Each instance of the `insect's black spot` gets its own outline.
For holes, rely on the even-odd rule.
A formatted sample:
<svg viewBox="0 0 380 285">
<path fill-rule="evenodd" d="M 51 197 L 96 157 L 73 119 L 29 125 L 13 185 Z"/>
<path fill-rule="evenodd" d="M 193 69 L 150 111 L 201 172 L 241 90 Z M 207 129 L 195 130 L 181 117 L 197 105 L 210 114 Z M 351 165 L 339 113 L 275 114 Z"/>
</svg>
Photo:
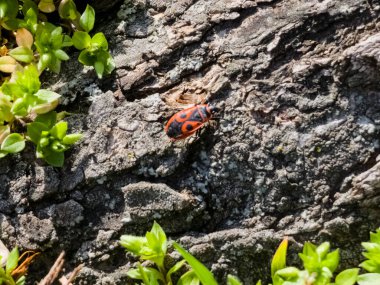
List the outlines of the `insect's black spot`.
<svg viewBox="0 0 380 285">
<path fill-rule="evenodd" d="M 186 119 L 187 115 L 188 114 L 184 113 L 180 115 L 180 118 L 184 119 L 185 117 Z"/>
<path fill-rule="evenodd" d="M 189 131 L 193 130 L 193 126 L 189 124 L 186 126 L 187 131 L 188 130 Z"/>
</svg>

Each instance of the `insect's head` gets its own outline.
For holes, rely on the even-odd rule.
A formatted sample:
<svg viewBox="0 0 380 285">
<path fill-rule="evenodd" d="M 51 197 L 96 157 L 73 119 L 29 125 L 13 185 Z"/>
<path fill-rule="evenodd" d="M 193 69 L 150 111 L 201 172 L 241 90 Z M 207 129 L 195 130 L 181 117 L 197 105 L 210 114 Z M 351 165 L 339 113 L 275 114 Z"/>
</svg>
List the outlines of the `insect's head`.
<svg viewBox="0 0 380 285">
<path fill-rule="evenodd" d="M 220 109 L 213 105 L 210 105 L 209 103 L 208 107 L 209 111 L 211 114 L 211 115 L 215 115 L 214 114 L 219 112 L 220 110 Z"/>
</svg>

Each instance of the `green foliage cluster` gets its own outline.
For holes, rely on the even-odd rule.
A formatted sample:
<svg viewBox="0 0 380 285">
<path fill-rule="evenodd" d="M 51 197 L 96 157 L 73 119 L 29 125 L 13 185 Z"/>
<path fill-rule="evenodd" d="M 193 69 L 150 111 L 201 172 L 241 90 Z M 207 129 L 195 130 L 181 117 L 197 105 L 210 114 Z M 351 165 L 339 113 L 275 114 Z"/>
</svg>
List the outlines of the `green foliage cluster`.
<svg viewBox="0 0 380 285">
<path fill-rule="evenodd" d="M 339 264 L 339 250 L 330 251 L 330 244 L 327 242 L 317 246 L 309 242 L 305 242 L 302 253 L 299 256 L 303 264 L 303 269 L 286 266 L 286 259 L 288 244 L 287 238 L 281 243 L 272 260 L 271 267 L 271 273 L 272 283 L 269 285 L 352 285 L 356 284 L 363 285 L 376 285 L 380 284 L 380 227 L 376 232 L 370 234 L 370 242 L 364 242 L 362 245 L 366 251 L 362 254 L 367 258 L 359 266 L 368 273 L 359 274 L 360 268 L 352 268 L 344 270 L 335 276 L 334 274 Z M 126 235 L 121 236 L 120 243 L 128 251 L 144 260 L 149 260 L 155 265 L 151 266 L 142 266 L 139 262 L 136 268 L 130 269 L 126 274 L 133 279 L 141 280 L 135 284 L 156 285 L 173 285 L 172 274 L 180 269 L 187 262 L 191 269 L 182 275 L 175 284 L 180 285 L 216 285 L 218 284 L 213 275 L 203 264 L 178 244 L 174 242 L 173 246 L 182 256 L 184 260 L 180 261 L 167 271 L 164 266 L 164 259 L 167 252 L 167 239 L 165 234 L 161 227 L 155 222 L 151 231 L 147 233 L 145 237 Z M 227 280 L 227 285 L 244 285 L 236 276 L 228 275 Z M 261 281 L 257 281 L 256 285 L 261 285 Z"/>
<path fill-rule="evenodd" d="M 82 64 L 94 67 L 98 77 L 111 73 L 115 66 L 112 58 L 108 50 L 108 43 L 103 33 L 97 33 L 91 37 L 89 33 L 94 28 L 95 16 L 95 10 L 88 4 L 83 14 L 79 13 L 73 0 L 63 0 L 59 1 L 47 0 L 0 0 L 0 32 L 1 36 L 0 51 L 0 158 L 10 154 L 18 153 L 24 149 L 26 141 L 30 141 L 36 145 L 36 156 L 43 159 L 53 166 L 62 166 L 64 162 L 64 151 L 81 138 L 80 134 L 66 134 L 67 128 L 67 122 L 63 121 L 65 112 L 58 114 L 53 111 L 59 104 L 60 94 L 41 88 L 40 75 L 45 69 L 59 74 L 61 67 L 61 62 L 70 59 L 65 49 L 72 46 L 81 51 L 78 59 Z M 62 26 L 57 26 L 47 21 L 48 17 L 47 13 L 55 13 L 57 18 L 61 18 Z"/>
<path fill-rule="evenodd" d="M 9 285 L 24 285 L 26 279 L 24 274 L 18 275 L 20 274 L 15 274 L 15 270 L 16 272 L 17 270 L 19 259 L 19 252 L 16 246 L 9 254 L 6 259 L 5 266 L 0 266 L 0 284 Z M 2 258 L 0 255 L 0 264 L 2 264 Z"/>
</svg>

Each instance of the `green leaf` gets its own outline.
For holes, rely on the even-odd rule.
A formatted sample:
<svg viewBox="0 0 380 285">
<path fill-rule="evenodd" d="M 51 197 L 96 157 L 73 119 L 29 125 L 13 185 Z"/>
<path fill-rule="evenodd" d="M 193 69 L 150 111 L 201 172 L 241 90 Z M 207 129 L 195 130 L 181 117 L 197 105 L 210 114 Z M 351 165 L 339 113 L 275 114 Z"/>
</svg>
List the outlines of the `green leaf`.
<svg viewBox="0 0 380 285">
<path fill-rule="evenodd" d="M 68 134 L 70 135 L 66 135 L 62 140 L 62 143 L 67 145 L 71 145 L 76 143 L 76 142 L 82 138 L 82 134 Z"/>
<path fill-rule="evenodd" d="M 22 98 L 18 98 L 13 104 L 11 110 L 12 114 L 16 116 L 23 117 L 27 115 L 28 115 L 28 111 L 27 106 L 24 99 Z"/>
<path fill-rule="evenodd" d="M 337 275 L 335 281 L 335 285 L 354 285 L 356 282 L 358 276 L 359 270 L 358 268 L 351 268 L 353 269 L 348 269 L 343 271 Z"/>
<path fill-rule="evenodd" d="M 375 233 L 371 232 L 370 235 L 370 240 L 373 244 L 374 243 L 380 244 L 380 228 L 378 229 L 377 229 Z"/>
<path fill-rule="evenodd" d="M 55 11 L 55 6 L 53 2 L 53 0 L 40 0 L 39 4 L 38 5 L 39 10 L 40 10 L 45 13 L 51 13 Z"/>
<path fill-rule="evenodd" d="M 83 65 L 92 66 L 93 66 L 96 61 L 96 56 L 92 55 L 91 53 L 86 50 L 83 50 L 80 54 L 78 58 L 79 62 L 83 64 Z"/>
<path fill-rule="evenodd" d="M 91 6 L 87 4 L 86 8 L 84 12 L 80 18 L 80 25 L 84 30 L 84 31 L 88 32 L 92 30 L 94 25 L 95 19 L 95 11 Z"/>
<path fill-rule="evenodd" d="M 102 32 L 99 32 L 94 35 L 91 40 L 91 46 L 99 49 L 108 50 L 108 44 L 107 40 L 105 36 Z"/>
<path fill-rule="evenodd" d="M 380 273 L 380 264 L 379 264 L 372 260 L 367 260 L 363 262 L 360 265 L 358 265 L 367 271 L 373 273 Z"/>
<path fill-rule="evenodd" d="M 12 30 L 16 30 L 20 27 L 22 22 L 21 20 L 16 18 L 11 18 L 13 19 L 8 19 L 4 21 L 6 22 L 2 22 L 2 27 L 6 29 L 11 31 Z"/>
<path fill-rule="evenodd" d="M 94 67 L 98 77 L 99 78 L 101 79 L 104 71 L 104 66 L 102 62 L 98 61 L 96 61 L 94 65 Z"/>
<path fill-rule="evenodd" d="M 75 31 L 73 36 L 72 38 L 72 42 L 75 48 L 76 48 L 79 50 L 85 49 L 85 48 L 89 47 L 91 43 L 91 39 L 90 35 L 86 32 L 79 31 Z"/>
<path fill-rule="evenodd" d="M 164 232 L 158 223 L 154 222 L 153 226 L 150 232 L 147 232 L 145 237 L 147 241 L 145 246 L 140 250 L 141 258 L 153 261 L 160 267 L 163 267 L 163 261 L 166 254 L 167 248 L 167 241 L 166 236 Z"/>
<path fill-rule="evenodd" d="M 257 285 L 262 285 L 262 283 L 260 279 L 256 284 Z"/>
<path fill-rule="evenodd" d="M 167 249 L 167 238 L 165 233 L 159 224 L 155 221 L 154 222 L 154 223 L 150 232 L 150 233 L 154 235 L 155 239 L 154 243 L 155 242 L 157 242 L 156 246 L 158 247 L 160 252 L 162 252 L 163 255 L 166 255 Z M 149 241 L 147 237 L 148 243 Z M 147 234 L 148 236 L 148 233 Z"/>
<path fill-rule="evenodd" d="M 66 151 L 69 147 L 70 146 L 67 146 L 58 141 L 52 141 L 54 142 L 50 144 L 52 145 L 50 146 L 53 151 L 58 152 L 62 152 Z"/>
<path fill-rule="evenodd" d="M 328 268 L 329 268 L 330 271 L 333 272 L 335 271 L 339 264 L 340 257 L 339 255 L 339 251 L 338 249 L 334 251 L 329 253 L 328 253 L 324 260 L 321 263 L 322 268 L 324 266 Z"/>
<path fill-rule="evenodd" d="M 0 145 L 10 133 L 10 126 L 8 125 L 0 125 Z"/>
<path fill-rule="evenodd" d="M 199 279 L 202 283 L 202 284 L 213 285 L 218 285 L 213 275 L 205 266 L 189 253 L 185 250 L 178 244 L 174 242 L 173 246 L 183 257 L 189 264 L 193 269 L 195 273 Z"/>
<path fill-rule="evenodd" d="M 78 18 L 79 14 L 77 10 L 76 6 L 73 0 L 62 0 L 59 5 L 58 11 L 61 18 L 64 19 L 74 20 Z"/>
<path fill-rule="evenodd" d="M 21 86 L 21 87 L 25 93 L 33 94 L 37 92 L 40 88 L 41 84 L 39 78 L 39 74 L 37 68 L 33 64 L 29 64 L 31 65 L 27 65 L 24 69 L 23 72 L 17 72 L 16 83 Z"/>
<path fill-rule="evenodd" d="M 33 3 L 35 2 L 31 0 L 25 0 L 21 1 L 23 2 L 22 8 L 22 12 L 25 16 L 29 10 L 30 9 L 34 10 L 37 14 L 38 12 L 38 8 L 36 4 L 37 3 Z"/>
<path fill-rule="evenodd" d="M 26 281 L 26 277 L 24 275 L 22 276 L 21 277 L 17 279 L 16 284 L 17 285 L 24 285 Z"/>
<path fill-rule="evenodd" d="M 36 105 L 32 108 L 31 108 L 30 112 L 37 114 L 44 114 L 49 112 L 53 110 L 58 106 L 59 102 L 59 100 L 56 100 L 51 102 L 45 103 L 44 103 Z"/>
<path fill-rule="evenodd" d="M 1 89 L 4 94 L 8 95 L 14 100 L 17 98 L 23 97 L 24 96 L 24 92 L 21 87 L 21 86 L 15 83 L 6 82 L 5 84 L 4 82 L 1 88 Z"/>
<path fill-rule="evenodd" d="M 164 279 L 162 274 L 157 270 L 153 268 L 149 267 L 145 267 L 141 266 L 138 262 L 138 269 L 132 269 L 127 272 L 127 276 L 133 279 L 143 280 L 144 284 L 148 284 L 148 285 L 152 284 L 159 285 L 158 281 L 160 280 L 164 283 Z"/>
<path fill-rule="evenodd" d="M 54 51 L 54 55 L 60 60 L 65 61 L 69 59 L 69 57 L 62 49 L 58 49 Z"/>
<path fill-rule="evenodd" d="M 18 47 L 14 49 L 12 49 L 8 54 L 20 62 L 29 63 L 34 59 L 33 53 L 31 49 L 26 47 Z"/>
<path fill-rule="evenodd" d="M 45 102 L 49 103 L 54 101 L 60 98 L 62 96 L 57 93 L 44 89 L 39 89 L 37 93 L 33 94 L 37 97 L 43 102 Z"/>
<path fill-rule="evenodd" d="M 68 125 L 66 121 L 61 121 L 56 124 L 55 125 L 50 131 L 51 135 L 60 140 L 61 140 L 66 136 L 67 128 L 68 130 Z"/>
<path fill-rule="evenodd" d="M 4 123 L 5 122 L 10 122 L 13 120 L 13 116 L 11 112 L 12 103 L 10 101 L 8 97 L 8 96 L 0 94 L 0 125 Z M 1 138 L 1 133 L 0 136 Z M 0 142 L 1 144 L 1 140 Z"/>
<path fill-rule="evenodd" d="M 227 285 L 243 285 L 237 277 L 230 275 L 228 275 L 227 278 Z"/>
<path fill-rule="evenodd" d="M 122 235 L 119 242 L 121 246 L 125 247 L 128 251 L 136 255 L 140 255 L 140 252 L 143 246 L 145 246 L 146 242 L 146 238 L 145 237 L 141 237 L 129 235 Z"/>
<path fill-rule="evenodd" d="M 0 19 L 11 19 L 16 17 L 18 10 L 18 1 L 16 0 L 0 0 Z"/>
<path fill-rule="evenodd" d="M 72 39 L 67 35 L 65 35 L 63 36 L 62 47 L 68 47 L 73 45 Z"/>
<path fill-rule="evenodd" d="M 172 278 L 171 280 L 171 275 L 179 270 L 186 262 L 186 260 L 182 260 L 178 262 L 175 265 L 170 268 L 166 275 L 166 280 L 168 281 L 168 285 L 173 285 Z"/>
<path fill-rule="evenodd" d="M 273 277 L 276 272 L 277 271 L 286 267 L 286 259 L 288 243 L 288 239 L 286 237 L 281 243 L 278 248 L 273 257 L 271 264 L 271 275 L 272 279 Z"/>
<path fill-rule="evenodd" d="M 47 163 L 53 166 L 58 167 L 62 167 L 64 163 L 64 153 L 62 152 L 56 152 L 48 148 L 44 148 L 46 149 L 43 149 L 43 156 Z"/>
<path fill-rule="evenodd" d="M 363 274 L 358 276 L 357 281 L 359 285 L 379 285 L 380 283 L 380 274 L 378 273 L 366 273 L 368 274 Z"/>
<path fill-rule="evenodd" d="M 177 283 L 177 285 L 199 285 L 200 283 L 200 281 L 198 277 L 193 270 L 192 270 L 183 274 L 180 278 Z M 202 284 L 204 285 L 208 285 L 210 284 L 204 283 Z"/>
<path fill-rule="evenodd" d="M 276 272 L 274 276 L 279 276 L 283 279 L 288 280 L 292 280 L 293 278 L 297 278 L 300 271 L 300 270 L 295 267 L 288 267 L 281 269 L 277 271 Z"/>
<path fill-rule="evenodd" d="M 47 130 L 51 129 L 56 123 L 57 121 L 57 114 L 55 111 L 51 111 L 51 112 L 43 114 L 37 116 L 34 122 L 38 122 L 42 123 L 46 125 L 48 129 Z"/>
<path fill-rule="evenodd" d="M 0 150 L 0 159 L 6 156 L 7 154 L 8 156 L 8 153 Z M 1 284 L 1 283 L 0 282 L 0 284 Z"/>
<path fill-rule="evenodd" d="M 0 71 L 7 73 L 11 73 L 14 71 L 15 71 L 17 65 L 17 61 L 13 58 L 10 56 L 1 56 L 0 59 Z"/>
<path fill-rule="evenodd" d="M 108 52 L 108 55 L 105 61 L 105 72 L 106 74 L 110 74 L 115 68 L 115 63 L 111 55 Z"/>
<path fill-rule="evenodd" d="M 25 17 L 24 19 L 26 24 L 22 25 L 33 33 L 35 33 L 37 29 L 37 19 L 38 11 L 32 7 L 28 9 L 26 13 L 24 13 Z M 25 7 L 25 3 L 24 6 L 22 7 Z"/>
<path fill-rule="evenodd" d="M 18 249 L 16 246 L 10 253 L 8 256 L 6 264 L 6 273 L 9 274 L 17 267 L 18 263 L 19 254 Z"/>
<path fill-rule="evenodd" d="M 25 140 L 23 136 L 17 133 L 11 133 L 13 134 L 9 134 L 2 143 L 1 146 L 1 150 L 10 153 L 15 153 L 19 152 L 23 150 L 25 146 Z"/>
<path fill-rule="evenodd" d="M 44 131 L 48 131 L 49 129 L 46 124 L 39 122 L 32 122 L 27 125 L 27 134 L 32 142 L 37 145 L 39 143 L 41 136 L 41 132 Z"/>
</svg>

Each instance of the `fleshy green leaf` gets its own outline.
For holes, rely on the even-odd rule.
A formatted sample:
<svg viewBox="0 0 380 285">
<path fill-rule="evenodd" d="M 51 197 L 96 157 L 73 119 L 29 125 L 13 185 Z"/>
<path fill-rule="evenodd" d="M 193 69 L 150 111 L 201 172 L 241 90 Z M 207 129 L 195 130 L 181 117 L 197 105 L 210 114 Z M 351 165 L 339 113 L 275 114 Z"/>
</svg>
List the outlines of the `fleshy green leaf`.
<svg viewBox="0 0 380 285">
<path fill-rule="evenodd" d="M 4 82 L 1 88 L 1 89 L 4 94 L 8 95 L 14 100 L 17 98 L 23 97 L 24 95 L 24 93 L 20 85 L 13 83 L 6 82 L 5 84 Z"/>
<path fill-rule="evenodd" d="M 92 30 L 94 25 L 95 19 L 95 11 L 91 6 L 87 4 L 86 8 L 84 12 L 80 18 L 80 25 L 84 30 L 84 31 L 88 32 Z"/>
<path fill-rule="evenodd" d="M 1 144 L 10 133 L 10 129 L 9 125 L 0 125 L 0 146 Z"/>
<path fill-rule="evenodd" d="M 354 285 L 356 282 L 358 276 L 359 270 L 358 268 L 351 268 L 353 269 L 348 269 L 343 271 L 337 275 L 335 281 L 335 285 Z"/>
<path fill-rule="evenodd" d="M 17 62 L 13 57 L 9 56 L 1 56 L 0 59 L 0 70 L 1 72 L 10 73 L 14 72 L 16 68 L 17 64 Z"/>
<path fill-rule="evenodd" d="M 54 51 L 54 55 L 60 60 L 65 61 L 69 59 L 69 57 L 66 52 L 65 52 L 61 49 L 56 50 Z"/>
<path fill-rule="evenodd" d="M 51 112 L 43 114 L 37 116 L 34 122 L 38 122 L 42 123 L 46 125 L 48 129 L 47 130 L 51 129 L 55 124 L 57 121 L 57 113 L 54 111 Z"/>
<path fill-rule="evenodd" d="M 199 285 L 200 283 L 200 281 L 197 275 L 193 270 L 192 270 L 183 274 L 180 278 L 177 283 L 177 285 Z M 207 283 L 203 283 L 203 285 L 207 284 L 208 285 Z"/>
<path fill-rule="evenodd" d="M 74 20 L 78 18 L 78 16 L 80 16 L 76 8 L 76 6 L 73 0 L 62 0 L 58 8 L 58 11 L 61 18 L 64 19 Z"/>
<path fill-rule="evenodd" d="M 96 61 L 94 65 L 94 67 L 98 77 L 99 78 L 101 79 L 104 72 L 104 64 L 102 62 L 98 61 Z"/>
<path fill-rule="evenodd" d="M 89 66 L 93 66 L 96 61 L 96 56 L 93 55 L 86 50 L 82 50 L 78 58 L 79 62 L 85 65 Z"/>
<path fill-rule="evenodd" d="M 24 275 L 22 276 L 21 277 L 17 279 L 16 284 L 17 285 L 24 285 L 26 281 L 26 277 Z"/>
<path fill-rule="evenodd" d="M 67 35 L 65 35 L 63 36 L 62 47 L 68 47 L 73 45 L 72 39 Z"/>
<path fill-rule="evenodd" d="M 286 267 L 286 259 L 288 243 L 288 239 L 286 237 L 281 243 L 278 248 L 273 257 L 271 264 L 271 275 L 272 279 L 273 277 L 276 272 L 277 271 Z"/>
<path fill-rule="evenodd" d="M 62 143 L 67 145 L 71 145 L 76 143 L 76 142 L 82 138 L 82 134 L 68 134 L 70 135 L 66 135 L 62 140 Z"/>
<path fill-rule="evenodd" d="M 29 63 L 34 59 L 33 53 L 31 49 L 26 47 L 18 47 L 14 49 L 12 49 L 8 54 L 20 62 Z"/>
<path fill-rule="evenodd" d="M 66 121 L 59 121 L 50 131 L 51 135 L 60 140 L 61 140 L 66 136 L 67 128 L 68 130 L 68 125 Z"/>
<path fill-rule="evenodd" d="M 192 268 L 199 279 L 202 283 L 202 284 L 213 285 L 218 285 L 212 273 L 200 262 L 193 256 L 185 250 L 179 245 L 179 244 L 175 243 L 173 245 L 174 247 L 183 257 L 189 264 Z"/>
<path fill-rule="evenodd" d="M 23 150 L 25 146 L 25 139 L 20 134 L 16 133 L 11 133 L 13 134 L 8 135 L 2 143 L 1 146 L 1 150 L 10 153 L 15 153 L 19 152 Z"/>
<path fill-rule="evenodd" d="M 186 262 L 186 260 L 182 260 L 178 262 L 173 266 L 171 267 L 167 273 L 166 278 L 167 282 L 168 280 L 168 285 L 173 285 L 172 278 L 171 280 L 171 275 L 179 270 Z"/>
<path fill-rule="evenodd" d="M 297 278 L 300 271 L 300 270 L 295 267 L 288 267 L 281 269 L 276 271 L 276 272 L 274 276 L 279 276 L 284 279 L 287 280 L 291 280 L 293 278 Z"/>
<path fill-rule="evenodd" d="M 380 274 L 378 273 L 366 273 L 368 274 L 363 274 L 358 276 L 357 281 L 359 285 L 379 285 L 380 283 Z"/>
<path fill-rule="evenodd" d="M 102 32 L 99 32 L 94 35 L 91 40 L 91 46 L 96 47 L 99 49 L 108 50 L 108 44 L 107 40 L 105 36 Z"/>
<path fill-rule="evenodd" d="M 18 98 L 13 104 L 11 110 L 12 114 L 13 114 L 16 116 L 24 117 L 25 116 L 29 113 L 28 112 L 27 106 L 24 99 L 22 98 Z"/>
<path fill-rule="evenodd" d="M 19 254 L 18 249 L 16 246 L 10 253 L 7 259 L 6 266 L 6 273 L 9 274 L 17 267 L 18 263 Z"/>
<path fill-rule="evenodd" d="M 0 0 L 0 20 L 3 19 L 11 19 L 16 17 L 18 10 L 18 1 L 16 0 Z"/>
<path fill-rule="evenodd" d="M 37 97 L 43 102 L 47 102 L 49 103 L 54 101 L 60 98 L 62 96 L 57 93 L 44 89 L 39 89 L 37 93 L 33 94 Z"/>
<path fill-rule="evenodd" d="M 43 154 L 44 158 L 48 164 L 49 164 L 56 167 L 62 167 L 64 163 L 64 153 L 62 152 L 56 152 L 48 148 L 47 148 L 43 150 Z"/>
<path fill-rule="evenodd" d="M 227 278 L 227 285 L 243 285 L 237 277 L 230 275 L 228 275 Z"/>
<path fill-rule="evenodd" d="M 46 124 L 39 122 L 32 122 L 27 125 L 27 134 L 32 142 L 37 145 L 39 143 L 41 136 L 41 132 L 44 131 L 48 131 L 49 129 Z"/>
<path fill-rule="evenodd" d="M 130 252 L 136 255 L 140 255 L 141 248 L 146 245 L 146 239 L 145 237 L 141 237 L 128 235 L 122 235 L 120 238 L 120 242 L 118 242 Z"/>
<path fill-rule="evenodd" d="M 91 43 L 91 39 L 90 35 L 86 32 L 79 31 L 75 31 L 73 36 L 72 38 L 72 42 L 75 48 L 76 48 L 79 50 L 85 49 L 85 48 L 89 47 Z"/>
<path fill-rule="evenodd" d="M 46 13 L 50 13 L 55 11 L 55 6 L 53 2 L 53 0 L 40 0 L 38 7 L 42 12 Z"/>
<path fill-rule="evenodd" d="M 13 116 L 11 112 L 11 110 L 12 104 L 7 96 L 0 94 L 0 125 L 4 123 L 5 122 L 10 122 L 13 120 Z M 0 142 L 1 144 L 1 139 Z M 1 138 L 1 134 L 0 136 Z"/>
</svg>

